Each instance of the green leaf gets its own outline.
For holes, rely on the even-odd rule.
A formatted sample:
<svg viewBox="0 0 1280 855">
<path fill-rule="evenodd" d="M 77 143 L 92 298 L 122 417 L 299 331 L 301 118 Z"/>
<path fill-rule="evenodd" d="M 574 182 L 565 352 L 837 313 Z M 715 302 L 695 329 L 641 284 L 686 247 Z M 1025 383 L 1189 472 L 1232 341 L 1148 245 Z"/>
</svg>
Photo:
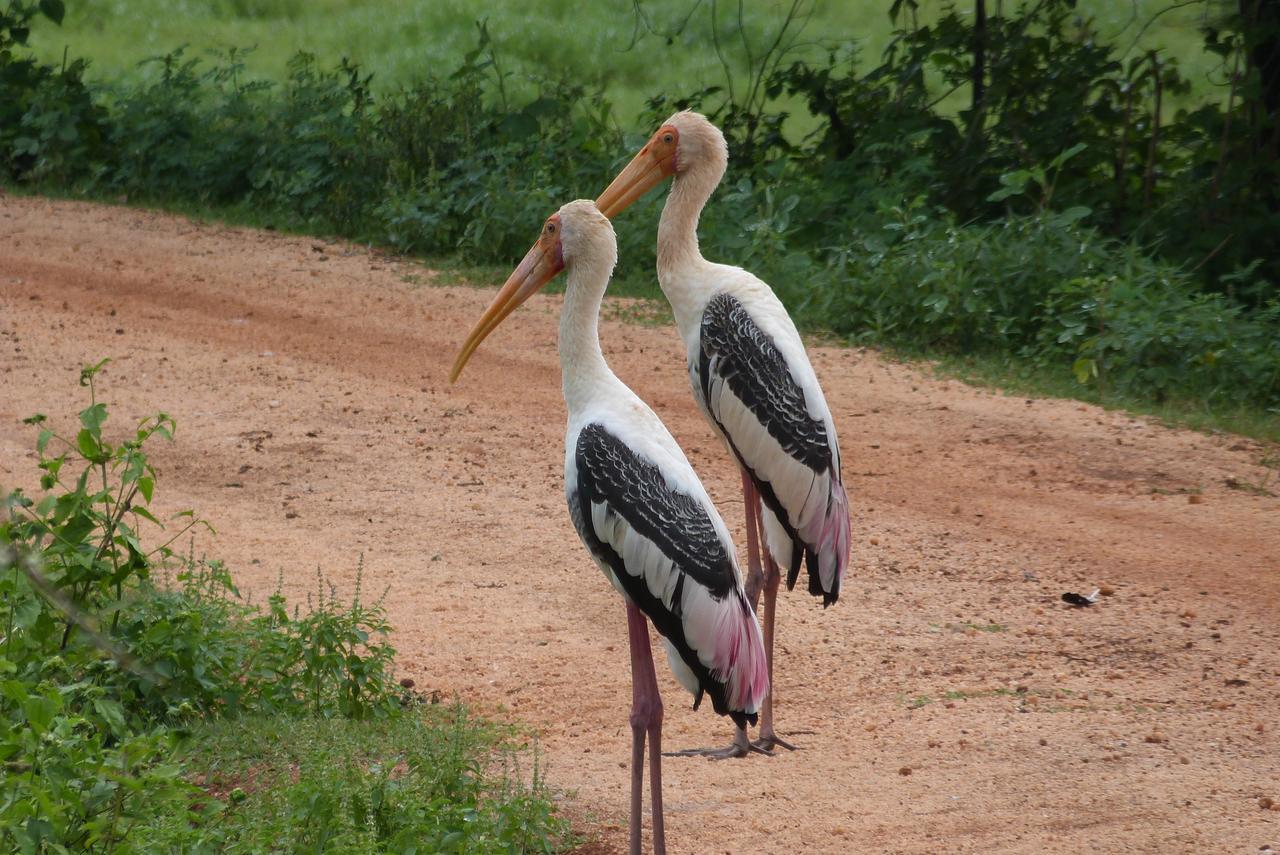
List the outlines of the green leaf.
<svg viewBox="0 0 1280 855">
<path fill-rule="evenodd" d="M 1073 206 L 1053 216 L 1054 225 L 1067 226 L 1092 214 L 1092 210 L 1088 207 L 1084 206 Z"/>
<path fill-rule="evenodd" d="M 50 696 L 32 696 L 25 699 L 21 704 L 24 713 L 33 730 L 40 734 L 47 730 L 61 704 L 61 699 L 56 695 Z"/>
<path fill-rule="evenodd" d="M 32 627 L 42 612 L 42 600 L 33 595 L 22 598 L 13 611 L 15 626 L 25 629 Z"/>
<path fill-rule="evenodd" d="M 162 527 L 164 525 L 146 509 L 138 506 L 133 506 L 130 510 L 137 516 Z"/>
<path fill-rule="evenodd" d="M 1096 377 L 1098 373 L 1096 360 L 1088 357 L 1081 357 L 1073 363 L 1072 369 L 1079 383 L 1086 384 L 1091 377 Z"/>
<path fill-rule="evenodd" d="M 100 432 L 101 425 L 107 420 L 107 410 L 105 404 L 101 403 L 96 403 L 82 411 L 79 415 L 80 420 L 84 427 L 92 431 L 96 434 Z"/>
<path fill-rule="evenodd" d="M 98 462 L 102 455 L 102 449 L 98 441 L 93 432 L 86 428 L 80 431 L 77 435 L 77 446 L 80 452 L 84 457 L 92 462 Z"/>
<path fill-rule="evenodd" d="M 21 704 L 29 697 L 28 688 L 28 683 L 21 681 L 4 681 L 0 686 L 0 694 L 17 704 Z"/>
<path fill-rule="evenodd" d="M 70 518 L 57 532 L 59 540 L 68 544 L 75 545 L 84 541 L 88 534 L 96 528 L 95 520 L 87 514 L 79 513 Z"/>
<path fill-rule="evenodd" d="M 42 429 L 38 435 L 37 444 L 37 451 L 39 454 L 43 454 L 50 439 L 54 437 L 54 431 L 47 429 Z"/>
<path fill-rule="evenodd" d="M 103 720 L 107 722 L 113 733 L 119 735 L 125 732 L 126 726 L 123 707 L 118 702 L 96 697 L 93 702 L 94 709 Z"/>
<path fill-rule="evenodd" d="M 499 128 L 503 134 L 517 139 L 535 137 L 540 131 L 540 126 L 536 117 L 525 113 L 510 113 L 503 117 L 499 124 Z"/>
<path fill-rule="evenodd" d="M 105 358 L 93 366 L 86 365 L 82 367 L 80 375 L 80 386 L 88 386 L 95 375 L 106 365 L 112 360 Z"/>
<path fill-rule="evenodd" d="M 1024 194 L 1033 176 L 1028 170 L 1018 170 L 1013 172 L 1001 174 L 999 181 L 1003 186 L 988 196 L 986 201 L 1000 201 L 1012 196 Z"/>
<path fill-rule="evenodd" d="M 1077 143 L 1061 153 L 1051 161 L 1050 168 L 1058 169 L 1067 161 L 1087 148 L 1086 143 Z"/>
<path fill-rule="evenodd" d="M 40 0 L 39 5 L 40 10 L 45 16 L 60 26 L 62 22 L 65 14 L 65 7 L 62 0 Z"/>
</svg>

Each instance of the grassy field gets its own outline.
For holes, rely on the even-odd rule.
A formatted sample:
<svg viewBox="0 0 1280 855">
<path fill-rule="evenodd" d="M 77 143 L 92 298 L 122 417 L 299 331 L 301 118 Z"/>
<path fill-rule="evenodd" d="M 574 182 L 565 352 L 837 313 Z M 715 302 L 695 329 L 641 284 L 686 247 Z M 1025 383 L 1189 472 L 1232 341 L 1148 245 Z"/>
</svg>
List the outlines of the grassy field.
<svg viewBox="0 0 1280 855">
<path fill-rule="evenodd" d="M 737 4 L 674 0 L 611 0 L 582 6 L 545 2 L 435 0 L 354 2 L 349 0 L 143 0 L 71 0 L 63 27 L 43 25 L 33 29 L 32 42 L 41 58 L 51 61 L 81 56 L 91 59 L 91 78 L 103 81 L 137 80 L 158 74 L 157 66 L 138 63 L 184 44 L 195 57 L 234 48 L 253 48 L 245 62 L 252 75 L 277 81 L 285 76 L 287 59 L 300 49 L 311 52 L 328 68 L 345 55 L 375 74 L 374 86 L 388 90 L 430 75 L 448 75 L 477 43 L 477 21 L 487 21 L 498 69 L 512 94 L 529 89 L 535 77 L 568 75 L 585 83 L 602 85 L 622 121 L 632 121 L 650 96 L 661 93 L 683 94 L 725 82 L 725 74 L 712 43 L 713 26 L 739 85 L 748 66 L 748 50 L 757 57 L 784 21 L 790 0 L 745 4 L 740 23 Z M 1081 21 L 1092 19 L 1098 35 L 1132 54 L 1157 46 L 1178 60 L 1194 88 L 1193 98 L 1215 96 L 1217 59 L 1202 52 L 1199 29 L 1219 8 L 1208 2 L 1179 8 L 1170 0 L 1137 0 L 1119 5 L 1100 0 L 1081 0 Z M 892 34 L 888 0 L 817 0 L 811 4 L 791 54 L 796 57 L 823 55 L 826 47 L 846 40 L 858 43 L 864 66 L 877 59 Z M 937 0 L 920 0 L 922 22 L 937 14 L 943 4 Z"/>
</svg>

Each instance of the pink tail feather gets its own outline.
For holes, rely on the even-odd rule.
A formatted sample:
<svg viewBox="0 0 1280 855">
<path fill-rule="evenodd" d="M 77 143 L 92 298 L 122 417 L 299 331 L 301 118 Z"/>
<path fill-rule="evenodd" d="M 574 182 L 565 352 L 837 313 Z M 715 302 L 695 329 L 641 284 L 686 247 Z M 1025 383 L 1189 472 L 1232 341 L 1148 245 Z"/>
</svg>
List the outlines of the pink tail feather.
<svg viewBox="0 0 1280 855">
<path fill-rule="evenodd" d="M 768 691 L 769 683 L 767 662 L 761 631 L 755 615 L 751 609 L 743 592 L 738 590 L 721 600 L 717 605 L 714 652 L 712 666 L 715 676 L 726 684 L 728 702 L 733 709 L 752 715 L 756 713 Z"/>
<path fill-rule="evenodd" d="M 837 601 L 841 584 L 850 559 L 851 527 L 847 494 L 841 482 L 835 479 L 831 485 L 827 507 L 817 532 L 812 553 L 807 558 L 811 594 L 823 596 L 825 606 Z"/>
</svg>

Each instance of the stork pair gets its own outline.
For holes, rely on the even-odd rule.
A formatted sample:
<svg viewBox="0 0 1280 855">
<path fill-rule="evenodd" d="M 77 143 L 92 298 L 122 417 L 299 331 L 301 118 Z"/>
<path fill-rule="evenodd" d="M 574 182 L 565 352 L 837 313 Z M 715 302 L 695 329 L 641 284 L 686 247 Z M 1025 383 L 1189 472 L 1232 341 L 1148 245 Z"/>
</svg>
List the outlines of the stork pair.
<svg viewBox="0 0 1280 855">
<path fill-rule="evenodd" d="M 540 236 L 468 336 L 450 373 L 453 381 L 482 340 L 519 305 L 564 269 L 568 278 L 560 324 L 560 357 L 568 419 L 565 444 L 565 490 L 571 517 L 583 543 L 626 603 L 633 678 L 630 850 L 639 853 L 644 754 L 648 737 L 654 852 L 665 852 L 661 795 L 661 706 L 645 617 L 662 637 L 674 675 L 694 696 L 694 708 L 708 695 L 715 711 L 735 721 L 734 744 L 719 751 L 696 752 L 723 758 L 790 746 L 776 735 L 772 716 L 772 653 L 777 590 L 784 570 L 789 590 L 805 565 L 809 592 L 828 605 L 836 601 L 849 556 L 850 523 L 833 420 L 794 323 L 768 286 L 741 268 L 709 262 L 700 254 L 696 228 L 700 213 L 726 171 L 727 149 L 722 132 L 697 112 L 679 112 L 666 121 L 596 201 L 569 202 L 545 222 Z M 653 411 L 613 374 L 602 356 L 597 329 L 600 306 L 618 254 L 610 220 L 669 176 L 673 184 L 658 229 L 657 273 L 684 342 L 694 398 L 740 465 L 746 515 L 748 574 L 744 587 L 728 530 L 680 448 Z M 754 612 L 763 593 L 763 638 Z M 750 742 L 745 728 L 759 721 L 759 739 Z"/>
</svg>

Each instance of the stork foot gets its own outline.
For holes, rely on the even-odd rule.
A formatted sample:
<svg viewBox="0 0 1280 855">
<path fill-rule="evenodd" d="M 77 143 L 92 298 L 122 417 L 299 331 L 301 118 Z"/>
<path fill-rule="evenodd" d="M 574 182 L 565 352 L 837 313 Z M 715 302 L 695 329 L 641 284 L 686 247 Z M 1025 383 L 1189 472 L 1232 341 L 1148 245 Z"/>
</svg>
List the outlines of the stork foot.
<svg viewBox="0 0 1280 855">
<path fill-rule="evenodd" d="M 746 757 L 754 753 L 762 754 L 766 756 L 773 756 L 773 752 L 754 743 L 749 743 L 744 747 L 735 743 L 723 748 L 718 749 L 706 748 L 687 749 L 669 752 L 664 752 L 664 756 L 673 757 L 704 757 L 714 760 L 734 759 Z"/>
<path fill-rule="evenodd" d="M 745 730 L 737 730 L 733 743 L 727 747 L 718 749 L 705 748 L 701 749 L 688 749 L 665 753 L 665 756 L 680 757 L 698 756 L 716 760 L 731 759 L 746 757 L 753 753 L 757 753 L 772 757 L 772 752 L 751 742 L 747 737 Z"/>
<path fill-rule="evenodd" d="M 772 754 L 774 748 L 781 748 L 791 751 L 799 750 L 797 746 L 782 739 L 775 734 L 771 733 L 766 735 L 762 735 L 751 743 L 753 749 L 760 750 L 766 753 Z"/>
</svg>

